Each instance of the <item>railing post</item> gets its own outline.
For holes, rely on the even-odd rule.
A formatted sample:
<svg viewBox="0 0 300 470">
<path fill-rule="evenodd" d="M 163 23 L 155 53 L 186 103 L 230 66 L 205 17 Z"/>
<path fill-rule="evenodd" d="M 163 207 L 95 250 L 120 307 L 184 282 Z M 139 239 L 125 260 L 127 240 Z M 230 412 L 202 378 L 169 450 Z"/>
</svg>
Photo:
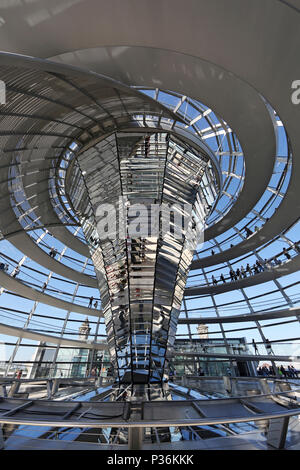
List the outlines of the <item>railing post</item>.
<svg viewBox="0 0 300 470">
<path fill-rule="evenodd" d="M 55 380 L 54 378 L 52 392 L 52 396 L 54 396 L 58 390 L 59 389 L 60 379 L 56 378 Z"/>
<path fill-rule="evenodd" d="M 95 383 L 95 387 L 98 388 L 102 386 L 102 377 L 97 377 Z"/>
<path fill-rule="evenodd" d="M 238 388 L 237 383 L 238 379 L 236 378 L 230 377 L 231 385 L 231 394 L 234 395 L 238 395 Z"/>
<path fill-rule="evenodd" d="M 271 390 L 269 385 L 267 381 L 267 379 L 261 379 L 260 381 L 261 387 L 263 394 L 271 394 Z"/>
<path fill-rule="evenodd" d="M 51 399 L 52 393 L 53 384 L 53 380 L 52 379 L 48 379 L 47 384 L 47 399 Z"/>
<path fill-rule="evenodd" d="M 232 386 L 231 381 L 229 376 L 223 376 L 224 388 L 226 392 L 230 395 L 232 391 Z"/>
<path fill-rule="evenodd" d="M 141 427 L 132 427 L 128 428 L 128 449 L 131 450 L 138 450 L 142 449 L 143 437 L 143 432 L 145 430 Z"/>
<path fill-rule="evenodd" d="M 9 391 L 8 395 L 9 397 L 13 397 L 18 391 L 20 387 L 20 382 L 21 381 L 17 380 L 13 382 Z"/>
<path fill-rule="evenodd" d="M 285 445 L 289 422 L 289 417 L 286 417 L 282 418 L 278 418 L 270 420 L 269 429 L 268 428 L 267 439 L 267 444 L 277 449 L 284 449 Z"/>
</svg>

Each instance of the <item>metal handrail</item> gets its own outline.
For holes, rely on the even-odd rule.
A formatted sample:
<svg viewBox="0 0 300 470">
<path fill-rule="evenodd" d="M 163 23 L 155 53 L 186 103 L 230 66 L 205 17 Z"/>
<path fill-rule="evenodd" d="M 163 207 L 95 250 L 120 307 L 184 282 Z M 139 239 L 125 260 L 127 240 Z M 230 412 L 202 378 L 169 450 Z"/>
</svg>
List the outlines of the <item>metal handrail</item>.
<svg viewBox="0 0 300 470">
<path fill-rule="evenodd" d="M 256 376 L 252 375 L 254 376 L 227 376 L 225 377 L 243 382 L 247 381 L 260 380 L 266 380 L 276 382 L 283 384 L 293 384 L 294 381 L 299 381 L 300 377 L 295 378 L 283 379 L 277 378 L 274 376 Z M 196 379 L 200 381 L 211 380 L 217 380 L 222 381 L 224 376 L 225 375 L 213 376 L 201 376 L 190 374 L 189 375 L 185 375 L 176 377 L 175 380 L 179 380 L 179 382 L 182 378 L 186 378 L 188 380 L 192 380 Z M 294 385 L 298 385 L 298 383 L 296 384 Z"/>
<path fill-rule="evenodd" d="M 211 425 L 235 423 L 254 421 L 270 420 L 278 418 L 286 418 L 300 414 L 300 407 L 291 410 L 257 414 L 247 416 L 208 418 L 204 417 L 195 419 L 191 418 L 187 419 L 161 420 L 145 420 L 125 421 L 110 421 L 108 420 L 102 421 L 100 416 L 99 421 L 87 420 L 60 421 L 23 419 L 0 417 L 0 424 L 6 424 L 38 426 L 63 427 L 78 427 L 85 428 L 89 427 L 102 428 L 115 427 L 132 428 L 137 427 L 141 428 L 150 427 L 161 427 L 172 426 L 176 427 L 195 426 Z M 300 388 L 282 392 L 268 393 L 270 394 L 249 395 L 232 398 L 222 398 L 210 400 L 203 400 L 202 403 L 213 402 L 217 403 L 221 401 L 234 402 L 245 399 L 250 401 L 254 398 L 270 397 L 271 398 L 292 393 L 300 393 Z M 33 403 L 32 400 L 23 401 L 22 405 L 29 403 Z M 190 400 L 186 404 L 199 402 L 199 400 Z M 11 398 L 10 402 L 15 400 L 18 404 L 20 400 Z M 47 400 L 42 400 L 43 405 L 47 404 Z M 156 401 L 152 402 L 156 404 L 162 401 Z M 49 401 L 52 404 L 57 402 L 53 401 Z M 169 403 L 176 403 L 176 400 Z M 34 400 L 36 403 L 40 400 Z M 177 402 L 182 404 L 182 401 Z M 147 404 L 151 403 L 147 401 Z"/>
<path fill-rule="evenodd" d="M 200 400 L 206 403 L 211 402 L 226 401 L 231 402 L 229 401 L 234 401 L 242 399 L 250 399 L 257 398 L 268 397 L 272 398 L 280 395 L 295 394 L 300 394 L 300 387 L 294 389 L 282 391 L 278 392 L 264 393 L 253 395 L 236 396 L 232 397 L 217 398 L 208 400 Z M 200 390 L 195 390 L 198 391 Z M 196 401 L 198 400 L 193 400 Z M 156 403 L 158 402 L 157 400 Z"/>
<path fill-rule="evenodd" d="M 115 428 L 119 427 L 126 428 L 167 427 L 178 427 L 195 426 L 212 425 L 236 423 L 255 421 L 270 420 L 280 418 L 285 418 L 300 415 L 300 408 L 298 408 L 293 410 L 255 415 L 251 416 L 211 418 L 192 419 L 154 420 L 118 421 L 107 421 L 103 422 L 87 421 L 62 421 L 40 420 L 29 420 L 10 418 L 0 418 L 0 424 L 28 425 L 33 426 L 64 427 L 89 428 L 89 427 L 98 428 Z"/>
</svg>

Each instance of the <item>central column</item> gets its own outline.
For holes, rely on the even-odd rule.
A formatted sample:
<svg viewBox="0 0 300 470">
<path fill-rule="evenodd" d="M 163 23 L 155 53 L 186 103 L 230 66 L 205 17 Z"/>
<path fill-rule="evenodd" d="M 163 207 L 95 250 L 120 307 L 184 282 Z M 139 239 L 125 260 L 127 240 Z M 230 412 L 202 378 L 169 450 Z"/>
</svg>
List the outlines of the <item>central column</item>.
<svg viewBox="0 0 300 470">
<path fill-rule="evenodd" d="M 203 231 L 203 225 L 217 194 L 215 183 L 207 155 L 203 152 L 197 152 L 177 138 L 165 133 L 119 133 L 114 133 L 80 152 L 77 158 L 90 204 L 90 215 L 83 220 L 82 227 L 89 246 L 98 281 L 106 326 L 108 345 L 116 379 L 121 383 L 160 383 L 169 379 L 169 359 L 174 343 L 178 319 L 187 278 L 197 243 Z"/>
</svg>

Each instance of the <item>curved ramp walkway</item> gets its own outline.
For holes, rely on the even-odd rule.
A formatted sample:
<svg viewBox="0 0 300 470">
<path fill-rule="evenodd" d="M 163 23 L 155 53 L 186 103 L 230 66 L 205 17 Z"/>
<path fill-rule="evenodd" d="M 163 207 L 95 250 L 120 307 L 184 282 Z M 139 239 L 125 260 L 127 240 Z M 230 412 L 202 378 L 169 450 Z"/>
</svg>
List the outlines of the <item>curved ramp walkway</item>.
<svg viewBox="0 0 300 470">
<path fill-rule="evenodd" d="M 300 255 L 298 255 L 279 266 L 271 268 L 262 272 L 237 281 L 229 282 L 217 285 L 198 287 L 189 287 L 185 289 L 185 296 L 192 296 L 204 294 L 218 294 L 229 291 L 252 286 L 273 280 L 292 273 L 300 269 Z"/>
<path fill-rule="evenodd" d="M 88 315 L 92 315 L 97 317 L 102 316 L 102 311 L 91 308 L 86 307 L 70 302 L 62 300 L 58 298 L 38 291 L 26 285 L 22 282 L 8 275 L 2 271 L 0 271 L 0 285 L 9 291 L 18 293 L 20 295 L 28 299 L 39 302 L 58 308 L 65 310 L 83 314 Z"/>
<path fill-rule="evenodd" d="M 61 346 L 70 346 L 75 348 L 92 349 L 103 350 L 107 349 L 107 345 L 105 342 L 104 344 L 91 342 L 87 342 L 75 340 L 71 340 L 66 338 L 55 336 L 50 335 L 42 333 L 33 332 L 28 329 L 21 328 L 10 326 L 0 323 L 0 333 L 11 336 L 16 336 L 20 338 L 25 338 L 34 340 L 39 342 L 43 341 Z"/>
<path fill-rule="evenodd" d="M 221 317 L 195 317 L 191 316 L 190 318 L 179 318 L 178 323 L 181 324 L 207 324 L 222 323 L 247 322 L 280 318 L 288 317 L 292 317 L 300 314 L 300 307 L 296 307 L 294 308 L 279 310 L 252 313 L 248 314 L 237 315 Z"/>
</svg>

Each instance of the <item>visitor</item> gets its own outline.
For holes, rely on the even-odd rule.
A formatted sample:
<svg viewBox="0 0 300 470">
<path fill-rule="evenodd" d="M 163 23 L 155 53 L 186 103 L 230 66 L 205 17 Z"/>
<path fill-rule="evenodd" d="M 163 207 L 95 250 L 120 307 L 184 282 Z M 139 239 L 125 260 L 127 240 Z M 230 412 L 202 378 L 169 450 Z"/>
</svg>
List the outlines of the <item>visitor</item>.
<svg viewBox="0 0 300 470">
<path fill-rule="evenodd" d="M 89 300 L 88 308 L 91 308 L 92 306 L 93 301 L 94 299 L 92 295 Z"/>
<path fill-rule="evenodd" d="M 120 324 L 121 329 L 125 328 L 125 321 L 124 314 L 125 314 L 124 310 L 120 310 L 119 316 Z"/>
<path fill-rule="evenodd" d="M 283 254 L 286 256 L 287 260 L 290 260 L 291 258 L 290 254 L 288 253 L 286 248 L 283 248 Z"/>
<path fill-rule="evenodd" d="M 254 273 L 254 274 L 258 274 L 259 272 L 258 268 L 256 264 L 254 264 L 252 268 L 252 269 Z"/>
<path fill-rule="evenodd" d="M 257 260 L 256 263 L 257 266 L 259 271 L 260 272 L 264 271 L 264 269 L 261 263 Z"/>
<path fill-rule="evenodd" d="M 245 227 L 246 235 L 247 238 L 254 233 L 247 227 Z"/>
<path fill-rule="evenodd" d="M 155 133 L 155 150 L 157 154 L 158 152 L 158 133 Z"/>
<path fill-rule="evenodd" d="M 276 375 L 275 372 L 274 368 L 271 364 L 269 367 L 269 375 L 271 376 L 275 376 Z"/>
<path fill-rule="evenodd" d="M 145 146 L 145 157 L 149 156 L 148 155 L 150 144 L 150 137 L 151 136 L 147 135 L 145 137 L 144 148 Z"/>
<path fill-rule="evenodd" d="M 54 248 L 53 246 L 49 252 L 49 256 L 54 259 L 56 257 L 57 253 L 57 252 Z"/>
<path fill-rule="evenodd" d="M 13 272 L 12 275 L 13 279 L 14 278 L 19 274 L 20 270 L 21 269 L 17 266 Z"/>
<path fill-rule="evenodd" d="M 296 378 L 298 378 L 298 373 L 296 369 L 295 369 L 293 365 L 291 365 L 291 369 L 292 369 L 294 375 L 292 375 Z"/>
<path fill-rule="evenodd" d="M 287 377 L 287 373 L 284 367 L 283 366 L 282 364 L 280 367 L 280 369 L 282 373 L 285 378 Z"/>
<path fill-rule="evenodd" d="M 254 349 L 255 355 L 259 354 L 258 350 L 257 345 L 254 339 L 252 339 L 252 344 Z"/>
<path fill-rule="evenodd" d="M 243 266 L 241 266 L 241 274 L 243 278 L 246 278 L 247 276 L 246 272 Z"/>
<path fill-rule="evenodd" d="M 252 271 L 250 266 L 248 262 L 247 264 L 246 268 L 246 272 L 251 276 L 252 275 Z"/>
<path fill-rule="evenodd" d="M 215 285 L 217 285 L 218 282 L 215 278 L 213 274 L 212 277 L 212 283 Z"/>
<path fill-rule="evenodd" d="M 270 341 L 267 338 L 265 341 L 266 349 L 268 354 L 274 354 L 272 348 Z"/>
<path fill-rule="evenodd" d="M 270 265 L 269 267 L 269 263 L 267 259 L 265 258 L 263 263 L 266 270 L 269 269 Z"/>
<path fill-rule="evenodd" d="M 221 272 L 220 279 L 223 283 L 226 283 L 226 281 L 222 273 Z"/>
</svg>

